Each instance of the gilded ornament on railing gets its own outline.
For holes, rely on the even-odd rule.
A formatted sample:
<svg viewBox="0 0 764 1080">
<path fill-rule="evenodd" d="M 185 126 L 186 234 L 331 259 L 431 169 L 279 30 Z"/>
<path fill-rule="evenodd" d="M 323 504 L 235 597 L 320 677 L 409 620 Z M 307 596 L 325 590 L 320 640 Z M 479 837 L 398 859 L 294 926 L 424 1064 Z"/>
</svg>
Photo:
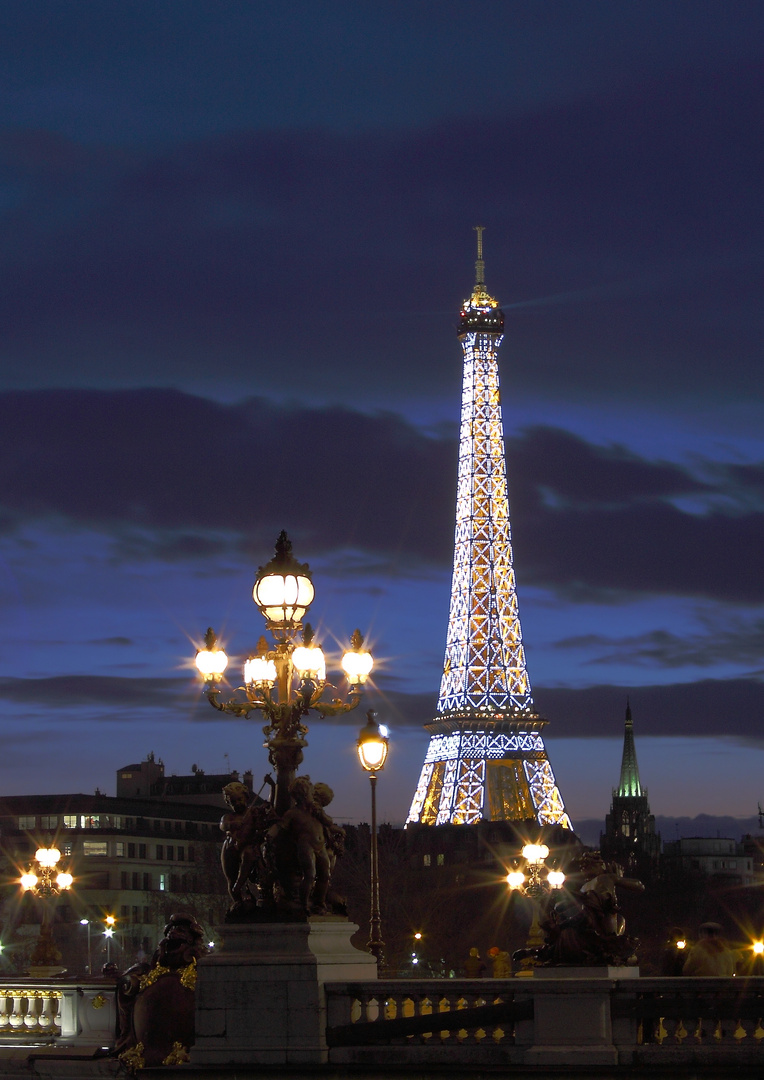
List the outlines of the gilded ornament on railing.
<svg viewBox="0 0 764 1080">
<path fill-rule="evenodd" d="M 128 1069 L 133 1070 L 143 1069 L 145 1067 L 144 1052 L 144 1046 L 142 1042 L 138 1042 L 137 1044 L 119 1055 L 119 1059 Z"/>
<path fill-rule="evenodd" d="M 92 998 L 90 1003 L 94 1009 L 98 1010 L 102 1008 L 107 1004 L 107 1000 L 103 995 L 99 993 Z"/>
<path fill-rule="evenodd" d="M 176 1041 L 173 1045 L 172 1050 L 163 1061 L 162 1064 L 170 1066 L 183 1064 L 190 1061 L 190 1055 L 188 1049 L 184 1047 L 181 1043 Z"/>
</svg>

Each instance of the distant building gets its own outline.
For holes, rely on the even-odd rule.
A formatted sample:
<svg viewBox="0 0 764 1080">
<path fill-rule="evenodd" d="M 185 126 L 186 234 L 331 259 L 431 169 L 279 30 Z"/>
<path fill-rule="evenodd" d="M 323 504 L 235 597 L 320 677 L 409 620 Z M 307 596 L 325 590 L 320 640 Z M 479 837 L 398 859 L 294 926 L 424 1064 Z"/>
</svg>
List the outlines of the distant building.
<svg viewBox="0 0 764 1080">
<path fill-rule="evenodd" d="M 748 886 L 756 884 L 753 856 L 743 845 L 730 838 L 702 838 L 695 837 L 678 839 L 664 844 L 663 862 L 667 869 L 673 867 L 702 874 L 720 881 L 735 885 Z"/>
<path fill-rule="evenodd" d="M 630 705 L 627 701 L 623 752 L 619 785 L 613 792 L 610 812 L 606 817 L 605 831 L 601 836 L 600 846 L 604 857 L 634 868 L 646 869 L 657 863 L 661 849 L 661 837 L 655 831 L 655 820 L 650 811 L 646 790 L 641 784 L 634 741 L 633 722 Z"/>
<path fill-rule="evenodd" d="M 246 770 L 241 777 L 237 771 L 221 774 L 208 774 L 194 764 L 190 775 L 166 775 L 163 760 L 155 760 L 153 753 L 149 753 L 144 762 L 124 766 L 116 771 L 116 791 L 118 797 L 135 798 L 156 798 L 224 807 L 225 803 L 222 794 L 223 787 L 232 781 L 241 780 L 251 791 L 253 787 L 253 773 Z"/>
<path fill-rule="evenodd" d="M 106 958 L 104 917 L 111 914 L 117 919 L 109 955 L 122 967 L 130 966 L 139 950 L 152 951 L 167 919 L 174 911 L 191 911 L 209 931 L 222 921 L 229 902 L 220 863 L 222 787 L 239 777 L 238 773 L 208 775 L 198 768 L 189 776 L 164 776 L 164 764 L 149 754 L 146 761 L 117 770 L 117 796 L 76 794 L 12 796 L 0 798 L 0 856 L 3 866 L 2 943 L 12 963 L 15 951 L 30 951 L 40 920 L 39 902 L 21 892 L 17 877 L 28 868 L 38 847 L 54 845 L 61 851 L 60 867 L 74 874 L 74 887 L 50 900 L 54 910 L 54 934 L 71 972 L 86 971 L 88 928 L 92 969 L 99 970 Z M 252 773 L 244 773 L 243 780 L 251 787 Z"/>
</svg>

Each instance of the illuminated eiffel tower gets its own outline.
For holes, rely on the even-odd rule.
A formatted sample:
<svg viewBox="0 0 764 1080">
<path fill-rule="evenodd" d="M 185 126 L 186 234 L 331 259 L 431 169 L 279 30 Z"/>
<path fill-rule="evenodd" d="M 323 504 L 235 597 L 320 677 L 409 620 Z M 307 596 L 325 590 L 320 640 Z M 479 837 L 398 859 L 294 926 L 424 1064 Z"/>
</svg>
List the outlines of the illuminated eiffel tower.
<svg viewBox="0 0 764 1080">
<path fill-rule="evenodd" d="M 461 310 L 458 334 L 464 353 L 464 366 L 457 492 L 454 564 L 444 667 L 435 719 L 424 727 L 432 735 L 407 822 L 426 824 L 474 824 L 484 819 L 511 821 L 536 820 L 540 825 L 555 824 L 572 829 L 548 759 L 542 735 L 546 722 L 534 710 L 522 641 L 513 565 L 502 416 L 499 391 L 498 350 L 503 337 L 504 315 L 485 287 L 481 227 L 477 227 L 476 284 Z"/>
</svg>

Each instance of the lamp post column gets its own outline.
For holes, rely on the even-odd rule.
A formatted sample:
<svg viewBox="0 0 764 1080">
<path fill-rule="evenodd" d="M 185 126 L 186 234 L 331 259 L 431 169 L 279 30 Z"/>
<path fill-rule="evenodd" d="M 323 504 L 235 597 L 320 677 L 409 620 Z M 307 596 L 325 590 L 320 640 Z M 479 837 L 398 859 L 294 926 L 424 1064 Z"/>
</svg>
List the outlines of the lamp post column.
<svg viewBox="0 0 764 1080">
<path fill-rule="evenodd" d="M 371 899 L 369 951 L 375 956 L 379 969 L 383 962 L 383 955 L 384 943 L 381 938 L 381 917 L 380 912 L 379 889 L 378 843 L 377 832 L 376 799 L 376 788 L 377 776 L 373 771 L 370 775 L 371 795 L 371 846 L 370 850 L 371 872 Z"/>
</svg>

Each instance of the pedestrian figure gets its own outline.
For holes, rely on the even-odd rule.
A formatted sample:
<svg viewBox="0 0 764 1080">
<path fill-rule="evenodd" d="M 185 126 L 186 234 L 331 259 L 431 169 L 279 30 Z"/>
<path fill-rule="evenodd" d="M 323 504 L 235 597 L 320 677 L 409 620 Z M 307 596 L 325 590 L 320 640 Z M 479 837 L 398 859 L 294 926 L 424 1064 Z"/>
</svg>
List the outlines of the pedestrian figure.
<svg viewBox="0 0 764 1080">
<path fill-rule="evenodd" d="M 702 976 L 733 977 L 739 955 L 721 935 L 722 926 L 714 922 L 706 922 L 699 927 L 699 940 L 691 948 L 683 967 L 683 976 Z"/>
<path fill-rule="evenodd" d="M 495 946 L 488 950 L 488 955 L 491 959 L 492 965 L 492 973 L 494 978 L 509 978 L 512 973 L 511 959 L 509 953 Z"/>
<path fill-rule="evenodd" d="M 481 959 L 478 949 L 474 947 L 470 949 L 469 955 L 465 963 L 465 973 L 467 978 L 482 978 L 485 974 L 485 964 Z"/>
</svg>

